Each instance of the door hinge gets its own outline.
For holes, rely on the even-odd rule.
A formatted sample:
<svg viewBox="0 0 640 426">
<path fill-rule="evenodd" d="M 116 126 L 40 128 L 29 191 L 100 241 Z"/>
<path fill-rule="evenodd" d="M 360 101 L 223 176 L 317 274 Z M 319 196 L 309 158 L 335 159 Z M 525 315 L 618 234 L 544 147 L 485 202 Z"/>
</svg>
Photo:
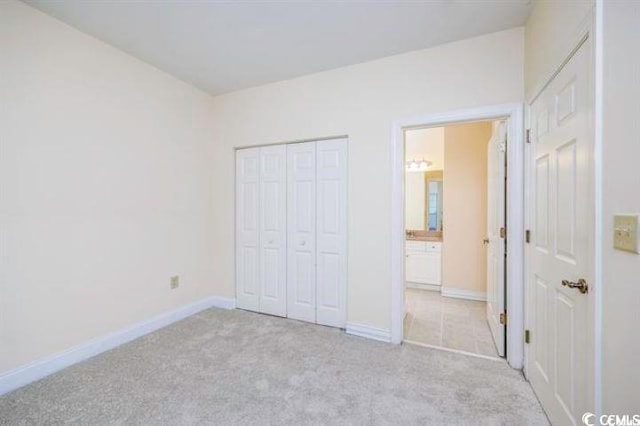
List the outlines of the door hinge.
<svg viewBox="0 0 640 426">
<path fill-rule="evenodd" d="M 526 231 L 525 229 L 525 241 L 526 243 L 530 243 L 531 231 L 527 229 Z"/>
<path fill-rule="evenodd" d="M 531 129 L 526 129 L 526 133 L 525 140 L 526 143 L 531 143 Z"/>
<path fill-rule="evenodd" d="M 507 323 L 507 313 L 505 312 L 501 313 L 500 314 L 499 321 L 501 325 L 506 325 Z"/>
<path fill-rule="evenodd" d="M 530 330 L 526 329 L 524 339 L 526 344 L 529 344 L 530 342 Z"/>
<path fill-rule="evenodd" d="M 500 238 L 503 238 L 503 240 L 506 236 L 506 229 L 503 227 L 501 227 L 499 232 L 500 234 Z"/>
</svg>

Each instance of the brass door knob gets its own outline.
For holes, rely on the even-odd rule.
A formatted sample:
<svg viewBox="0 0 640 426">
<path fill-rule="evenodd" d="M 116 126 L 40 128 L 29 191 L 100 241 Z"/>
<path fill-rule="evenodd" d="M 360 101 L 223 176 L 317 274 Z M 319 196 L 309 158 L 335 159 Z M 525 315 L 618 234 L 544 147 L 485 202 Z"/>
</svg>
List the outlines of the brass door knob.
<svg viewBox="0 0 640 426">
<path fill-rule="evenodd" d="M 588 293 L 588 286 L 587 282 L 583 279 L 579 279 L 578 282 L 574 282 L 567 280 L 563 280 L 561 285 L 571 288 L 579 289 L 580 293 L 584 294 Z"/>
</svg>

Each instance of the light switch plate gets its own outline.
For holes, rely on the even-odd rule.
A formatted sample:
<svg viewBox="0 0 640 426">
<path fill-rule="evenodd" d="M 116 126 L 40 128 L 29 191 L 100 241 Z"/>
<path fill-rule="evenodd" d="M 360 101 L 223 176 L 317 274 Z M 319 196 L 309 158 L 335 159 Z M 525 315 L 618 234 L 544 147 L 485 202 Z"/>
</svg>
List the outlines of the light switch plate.
<svg viewBox="0 0 640 426">
<path fill-rule="evenodd" d="M 638 215 L 614 215 L 614 248 L 620 250 L 626 251 L 634 253 L 639 253 L 638 248 Z"/>
</svg>

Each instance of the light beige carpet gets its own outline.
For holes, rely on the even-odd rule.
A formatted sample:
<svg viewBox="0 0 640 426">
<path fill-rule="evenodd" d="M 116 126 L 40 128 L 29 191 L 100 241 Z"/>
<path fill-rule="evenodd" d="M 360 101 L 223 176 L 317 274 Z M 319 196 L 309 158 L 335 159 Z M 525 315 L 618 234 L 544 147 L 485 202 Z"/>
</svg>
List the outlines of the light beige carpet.
<svg viewBox="0 0 640 426">
<path fill-rule="evenodd" d="M 123 346 L 76 365 L 0 398 L 0 425 L 55 424 L 98 425 L 102 424 L 171 425 L 214 424 L 304 424 L 359 425 L 402 424 L 543 425 L 547 421 L 531 389 L 519 372 L 512 369 L 503 361 L 494 361 L 408 345 L 397 346 L 346 335 L 340 330 L 246 312 L 210 309 Z"/>
</svg>

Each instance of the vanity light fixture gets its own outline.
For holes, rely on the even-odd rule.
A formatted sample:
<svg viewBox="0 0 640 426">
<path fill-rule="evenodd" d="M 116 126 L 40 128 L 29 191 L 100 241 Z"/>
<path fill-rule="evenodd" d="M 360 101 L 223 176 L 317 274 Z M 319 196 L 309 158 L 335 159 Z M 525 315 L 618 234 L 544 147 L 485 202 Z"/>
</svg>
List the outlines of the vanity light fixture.
<svg viewBox="0 0 640 426">
<path fill-rule="evenodd" d="M 409 172 L 422 172 L 427 171 L 430 166 L 431 166 L 432 162 L 428 161 L 423 158 L 421 160 L 413 159 L 411 161 L 407 161 L 406 164 L 406 171 Z"/>
</svg>

